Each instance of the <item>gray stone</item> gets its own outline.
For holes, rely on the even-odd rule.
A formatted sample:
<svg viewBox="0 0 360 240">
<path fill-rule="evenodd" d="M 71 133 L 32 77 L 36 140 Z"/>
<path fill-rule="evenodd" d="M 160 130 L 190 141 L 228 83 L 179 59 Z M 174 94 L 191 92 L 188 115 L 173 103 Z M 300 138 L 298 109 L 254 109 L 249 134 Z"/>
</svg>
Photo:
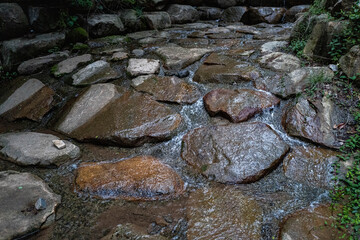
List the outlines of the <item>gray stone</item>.
<svg viewBox="0 0 360 240">
<path fill-rule="evenodd" d="M 249 24 L 249 25 L 261 23 L 266 23 L 273 24 L 280 23 L 283 19 L 284 16 L 286 12 L 286 8 L 270 7 L 250 7 L 245 18 L 243 19 L 245 24 Z"/>
<path fill-rule="evenodd" d="M 198 7 L 197 9 L 200 15 L 200 19 L 203 20 L 216 20 L 220 18 L 223 10 L 219 8 L 211 7 Z"/>
<path fill-rule="evenodd" d="M 282 160 L 285 155 L 288 151 L 289 147 L 269 126 L 263 123 L 243 123 L 241 124 L 231 124 L 223 126 L 210 126 L 192 130 L 184 136 L 181 156 L 187 163 L 195 168 L 199 172 L 211 180 L 223 183 L 248 183 L 255 182 L 274 169 Z"/>
<path fill-rule="evenodd" d="M 285 48 L 288 44 L 288 42 L 286 41 L 271 41 L 273 42 L 268 42 L 262 45 L 261 47 L 261 51 L 263 54 L 266 53 L 277 52 Z"/>
<path fill-rule="evenodd" d="M 80 127 L 101 111 L 104 107 L 110 103 L 118 97 L 118 92 L 116 86 L 112 84 L 97 84 L 91 86 L 85 93 L 80 96 L 74 104 L 71 109 L 57 127 L 57 130 L 68 134 Z"/>
<path fill-rule="evenodd" d="M 7 70 L 15 69 L 20 63 L 26 60 L 31 59 L 40 55 L 48 52 L 49 49 L 56 47 L 60 47 L 64 44 L 65 40 L 65 33 L 49 33 L 47 34 L 37 35 L 33 38 L 21 38 L 13 39 L 8 41 L 4 41 L 1 50 L 3 66 Z"/>
<path fill-rule="evenodd" d="M 16 3 L 0 3 L 0 40 L 8 39 L 13 38 L 19 37 L 25 34 L 26 34 L 29 29 L 29 25 L 28 20 L 25 14 L 20 6 Z"/>
<path fill-rule="evenodd" d="M 260 64 L 264 67 L 268 68 L 274 71 L 285 72 L 290 72 L 299 68 L 300 68 L 301 64 L 301 63 L 300 59 L 292 55 L 284 53 L 278 52 L 274 52 L 264 56 L 259 59 Z"/>
<path fill-rule="evenodd" d="M 94 36 L 95 37 L 103 37 L 111 35 L 117 35 L 121 33 L 125 30 L 124 26 L 119 16 L 115 14 L 99 14 L 101 15 L 96 15 L 90 16 L 88 20 L 89 30 L 90 34 Z"/>
<path fill-rule="evenodd" d="M 66 143 L 62 140 L 52 140 L 52 142 L 56 148 L 60 150 L 66 148 Z"/>
<path fill-rule="evenodd" d="M 286 11 L 285 20 L 288 22 L 294 22 L 296 20 L 296 16 L 297 14 L 306 12 L 310 9 L 310 5 L 298 5 L 290 8 Z"/>
<path fill-rule="evenodd" d="M 145 51 L 141 49 L 135 49 L 131 52 L 137 57 L 142 57 L 145 53 Z"/>
<path fill-rule="evenodd" d="M 65 52 L 59 52 L 53 53 L 49 55 L 36 58 L 25 61 L 19 65 L 18 69 L 17 69 L 19 74 L 24 75 L 28 75 L 36 73 L 42 71 L 43 69 L 66 59 L 70 56 L 68 51 L 63 51 Z"/>
<path fill-rule="evenodd" d="M 16 87 L 12 93 L 10 90 L 10 94 L 0 105 L 0 116 L 10 121 L 26 118 L 35 121 L 40 121 L 45 114 L 51 109 L 53 101 L 53 97 L 55 93 L 51 88 L 47 87 L 40 81 L 36 79 L 30 79 L 17 88 Z"/>
<path fill-rule="evenodd" d="M 126 29 L 130 32 L 135 32 L 142 31 L 148 29 L 146 24 L 134 9 L 124 9 L 120 11 L 120 17 Z"/>
<path fill-rule="evenodd" d="M 358 85 L 358 81 L 360 73 L 360 47 L 359 45 L 355 45 L 357 46 L 352 47 L 348 53 L 341 57 L 339 62 L 340 66 L 343 71 L 349 78 L 352 77 L 356 76 L 357 80 L 356 84 L 357 83 Z"/>
<path fill-rule="evenodd" d="M 135 77 L 135 76 L 153 74 L 158 73 L 158 72 L 160 69 L 160 62 L 159 60 L 149 59 L 137 59 L 131 58 L 133 59 L 129 59 L 129 64 L 127 70 L 131 75 Z"/>
<path fill-rule="evenodd" d="M 187 5 L 171 4 L 167 10 L 167 11 L 169 14 L 171 19 L 171 23 L 174 24 L 181 24 L 185 23 L 194 22 L 198 20 L 199 18 L 199 14 L 197 10 L 193 7 L 189 5 Z"/>
<path fill-rule="evenodd" d="M 224 10 L 221 16 L 221 20 L 227 22 L 240 22 L 242 19 L 244 15 L 247 11 L 248 10 L 247 7 L 231 7 L 225 10 Z"/>
<path fill-rule="evenodd" d="M 125 52 L 115 52 L 110 59 L 112 61 L 120 61 L 128 58 L 128 54 Z"/>
<path fill-rule="evenodd" d="M 45 199 L 41 198 L 40 198 L 36 201 L 35 206 L 36 210 L 42 210 L 46 209 L 47 206 L 46 201 Z"/>
<path fill-rule="evenodd" d="M 273 77 L 268 76 L 263 78 L 256 79 L 256 86 L 257 88 L 269 91 L 274 94 L 286 98 L 304 92 L 305 89 L 310 83 L 311 78 L 319 78 L 325 81 L 330 81 L 334 76 L 334 72 L 326 67 L 305 67 L 294 70 L 290 73 L 280 74 L 276 75 Z"/>
<path fill-rule="evenodd" d="M 146 22 L 150 29 L 154 29 L 157 30 L 171 27 L 171 20 L 169 14 L 166 12 L 150 12 L 144 14 L 144 18 Z"/>
<path fill-rule="evenodd" d="M 74 71 L 82 64 L 84 64 L 89 62 L 92 60 L 92 56 L 89 54 L 85 54 L 83 55 L 82 55 L 67 59 L 61 62 L 53 67 L 52 72 L 55 77 L 61 77 L 62 75 L 70 73 Z"/>
<path fill-rule="evenodd" d="M 206 54 L 212 52 L 212 50 L 203 48 L 185 48 L 174 46 L 176 47 L 161 47 L 156 50 L 156 53 L 165 59 L 165 67 L 168 69 L 175 70 L 179 70 L 199 60 Z"/>
<path fill-rule="evenodd" d="M 107 81 L 117 78 L 118 76 L 117 72 L 111 68 L 110 64 L 102 60 L 100 60 L 90 64 L 84 68 L 80 70 L 72 76 L 72 80 L 73 80 L 72 84 L 78 86 L 90 85 L 90 84 L 106 82 Z"/>
<path fill-rule="evenodd" d="M 20 165 L 38 165 L 42 166 L 53 165 L 58 165 L 68 160 L 75 159 L 80 156 L 80 149 L 76 146 L 68 141 L 64 141 L 67 147 L 63 149 L 57 149 L 53 144 L 52 140 L 59 140 L 59 138 L 53 135 L 49 134 L 45 134 L 33 132 L 21 132 L 19 133 L 9 133 L 0 135 L 0 146 L 2 149 L 0 150 L 1 158 L 16 163 Z"/>
<path fill-rule="evenodd" d="M 55 210 L 61 201 L 61 196 L 54 193 L 42 179 L 30 173 L 21 173 L 13 171 L 4 171 L 0 173 L 0 188 L 1 192 L 0 197 L 0 204 L 2 207 L 0 218 L 0 233 L 1 239 L 12 239 L 17 238 L 49 226 L 55 221 Z M 37 211 L 34 205 L 40 196 L 42 198 L 47 202 L 46 208 L 40 211 Z"/>
</svg>

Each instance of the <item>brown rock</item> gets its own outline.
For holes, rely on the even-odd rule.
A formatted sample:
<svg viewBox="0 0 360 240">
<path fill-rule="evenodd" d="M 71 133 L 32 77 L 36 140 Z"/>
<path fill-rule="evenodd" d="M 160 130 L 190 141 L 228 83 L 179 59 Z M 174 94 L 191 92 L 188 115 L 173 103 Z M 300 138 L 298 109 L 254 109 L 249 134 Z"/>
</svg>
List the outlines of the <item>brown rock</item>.
<svg viewBox="0 0 360 240">
<path fill-rule="evenodd" d="M 195 74 L 194 81 L 201 83 L 231 83 L 245 81 L 251 81 L 260 77 L 260 73 L 254 67 L 249 64 L 245 62 L 240 62 L 230 57 L 218 54 L 219 53 L 212 53 L 206 60 L 203 65 L 201 65 Z"/>
<path fill-rule="evenodd" d="M 336 113 L 335 107 L 331 100 L 324 97 L 323 101 L 310 101 L 302 97 L 297 100 L 297 102 L 292 103 L 288 106 L 283 115 L 282 124 L 287 133 L 291 136 L 298 137 L 304 139 L 332 148 L 338 148 L 339 145 L 333 132 L 332 126 L 336 124 L 334 116 Z"/>
<path fill-rule="evenodd" d="M 333 176 L 331 173 L 332 169 L 332 165 L 337 159 L 338 152 L 322 148 L 316 147 L 294 147 L 284 160 L 283 166 L 284 172 L 287 177 L 296 181 L 304 183 L 310 186 L 328 189 L 332 187 L 331 180 Z"/>
<path fill-rule="evenodd" d="M 231 121 L 235 123 L 245 121 L 253 116 L 258 113 L 262 112 L 262 110 L 271 107 L 280 103 L 280 100 L 274 96 L 268 93 L 247 89 L 236 90 L 224 89 L 217 89 L 210 92 L 204 96 L 204 104 L 206 109 L 211 116 L 222 115 L 227 118 Z"/>
<path fill-rule="evenodd" d="M 114 144 L 122 146 L 139 146 L 146 142 L 153 142 L 162 141 L 171 138 L 181 123 L 181 116 L 166 106 L 155 101 L 150 97 L 143 94 L 131 91 L 126 91 L 111 84 L 97 84 L 88 89 L 83 95 L 81 95 L 68 112 L 58 123 L 57 129 L 81 141 L 89 141 L 101 143 Z"/>
<path fill-rule="evenodd" d="M 357 46 L 352 47 L 348 53 L 341 57 L 339 63 L 341 68 L 344 72 L 349 78 L 352 77 L 356 76 L 358 78 L 357 79 L 356 83 L 359 84 L 360 66 L 360 47 L 359 45 L 355 45 Z"/>
<path fill-rule="evenodd" d="M 40 81 L 36 79 L 30 79 L 23 84 L 12 92 L 5 101 L 0 104 L 0 116 L 10 121 L 26 118 L 35 121 L 40 121 L 45 114 L 51 109 L 53 103 L 53 99 L 55 92 L 51 88 L 47 87 Z"/>
<path fill-rule="evenodd" d="M 228 186 L 226 187 L 217 187 L 202 189 L 200 189 L 190 194 L 188 202 L 187 212 L 188 224 L 187 239 L 191 240 L 226 239 L 261 239 L 261 232 L 262 212 L 261 208 L 254 199 L 246 196 L 240 191 Z"/>
<path fill-rule="evenodd" d="M 339 239 L 343 235 L 338 233 L 339 231 L 331 226 L 332 223 L 335 223 L 336 214 L 331 211 L 329 205 L 321 205 L 312 210 L 301 210 L 290 216 L 281 224 L 280 233 L 280 238 L 278 239 L 285 240 L 291 239 L 294 240 L 302 240 L 325 239 Z"/>
<path fill-rule="evenodd" d="M 156 158 L 149 156 L 141 156 L 114 163 L 104 163 L 88 165 L 82 165 L 78 170 L 76 180 L 77 190 L 88 192 L 104 199 L 113 198 L 120 198 L 131 201 L 138 200 L 158 200 L 174 198 L 180 196 L 184 191 L 184 183 L 176 172 L 172 168 L 167 165 L 162 163 Z"/>
<path fill-rule="evenodd" d="M 267 125 L 262 123 L 247 123 L 245 124 L 232 124 L 224 126 L 210 126 L 193 130 L 186 134 L 183 139 L 182 158 L 189 164 L 202 174 L 212 180 L 223 183 L 248 183 L 257 181 L 278 165 L 289 149 L 288 145 L 282 141 L 278 135 Z"/>
<path fill-rule="evenodd" d="M 200 97 L 200 93 L 198 89 L 193 85 L 188 84 L 183 80 L 179 78 L 175 77 L 163 77 L 155 76 L 149 75 L 151 76 L 141 76 L 137 78 L 132 80 L 132 85 L 136 90 L 141 92 L 145 92 L 153 96 L 156 100 L 169 102 L 184 103 L 190 104 L 196 102 Z"/>
</svg>

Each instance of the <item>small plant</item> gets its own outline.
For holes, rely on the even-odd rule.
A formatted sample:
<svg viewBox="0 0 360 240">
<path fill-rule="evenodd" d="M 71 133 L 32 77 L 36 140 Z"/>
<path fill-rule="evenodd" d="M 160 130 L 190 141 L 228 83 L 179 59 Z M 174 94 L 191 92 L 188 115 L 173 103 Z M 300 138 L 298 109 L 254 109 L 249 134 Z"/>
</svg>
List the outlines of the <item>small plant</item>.
<svg viewBox="0 0 360 240">
<path fill-rule="evenodd" d="M 91 9 L 93 6 L 93 1 L 91 0 L 72 0 L 71 3 L 71 5 L 78 8 L 87 9 Z"/>
<path fill-rule="evenodd" d="M 315 73 L 311 75 L 310 76 L 308 79 L 308 86 L 305 90 L 308 96 L 313 97 L 316 91 L 319 90 L 319 85 L 323 83 L 330 82 L 331 80 L 329 77 L 325 76 L 324 72 L 319 72 L 321 73 Z"/>
<path fill-rule="evenodd" d="M 54 53 L 60 51 L 60 48 L 56 46 L 48 50 L 48 53 Z"/>
<path fill-rule="evenodd" d="M 290 47 L 288 47 L 290 51 L 294 52 L 298 57 L 303 57 L 303 49 L 305 48 L 306 42 L 304 39 L 297 39 L 299 40 L 292 41 L 289 46 Z"/>
<path fill-rule="evenodd" d="M 7 70 L 5 73 L 1 67 L 0 72 L 0 79 L 3 81 L 9 81 L 17 77 L 18 76 L 17 72 L 8 72 Z"/>
</svg>

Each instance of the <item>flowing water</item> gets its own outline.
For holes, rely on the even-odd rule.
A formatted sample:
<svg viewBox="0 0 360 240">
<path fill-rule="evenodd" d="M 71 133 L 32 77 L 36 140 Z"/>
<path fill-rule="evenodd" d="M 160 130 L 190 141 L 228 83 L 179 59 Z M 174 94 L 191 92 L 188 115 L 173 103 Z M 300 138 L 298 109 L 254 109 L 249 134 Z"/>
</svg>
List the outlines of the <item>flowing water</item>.
<svg viewBox="0 0 360 240">
<path fill-rule="evenodd" d="M 183 136 L 192 129 L 215 124 L 220 125 L 230 123 L 226 119 L 219 117 L 210 117 L 205 109 L 202 97 L 196 103 L 189 105 L 166 104 L 181 114 L 183 122 L 177 134 L 168 141 L 154 144 L 148 144 L 135 148 L 119 148 L 115 146 L 102 146 L 85 143 L 75 142 L 82 148 L 83 154 L 80 159 L 66 163 L 57 168 L 20 167 L 11 163 L 0 161 L 0 170 L 14 170 L 34 173 L 44 179 L 54 191 L 62 196 L 62 204 L 58 209 L 56 222 L 52 227 L 34 235 L 31 239 L 45 239 L 49 237 L 53 239 L 98 239 L 119 224 L 131 223 L 146 229 L 148 233 L 157 233 L 161 232 L 169 239 L 186 239 L 187 224 L 186 209 L 187 194 L 179 199 L 168 201 L 142 202 L 128 202 L 121 200 L 103 200 L 77 192 L 74 186 L 74 179 L 80 163 L 89 162 L 116 161 L 140 155 L 149 155 L 157 157 L 170 166 L 179 174 L 186 184 L 188 193 L 198 189 L 205 189 L 210 186 L 222 186 L 208 180 L 196 172 L 180 157 Z M 279 223 L 288 215 L 297 210 L 328 201 L 329 197 L 326 190 L 299 183 L 285 177 L 281 163 L 274 171 L 258 181 L 250 184 L 239 184 L 232 187 L 257 200 L 264 212 L 261 224 L 262 232 L 262 239 L 271 239 L 278 234 Z M 45 117 L 41 125 L 25 122 L 7 126 L 0 130 L 6 132 L 13 130 L 32 130 L 55 133 L 48 129 L 57 113 L 70 99 L 79 94 L 80 89 L 74 88 L 66 84 L 66 79 L 56 80 L 49 78 L 47 72 L 33 76 L 42 79 L 47 79 L 47 83 L 60 94 L 59 103 L 55 109 Z M 291 147 L 310 145 L 302 141 L 288 136 L 281 125 L 281 120 L 283 109 L 290 100 L 281 100 L 280 105 L 264 111 L 249 120 L 249 122 L 262 122 L 267 124 L 278 133 L 283 140 Z M 189 72 L 189 76 L 185 80 L 199 88 L 203 96 L 212 89 L 221 88 L 241 89 L 246 88 L 254 89 L 252 83 L 220 84 L 200 84 L 193 81 L 194 74 L 206 57 L 186 68 Z M 188 30 L 180 28 L 167 31 L 171 37 L 167 41 L 186 39 L 195 30 Z M 238 47 L 242 47 L 253 40 L 248 34 L 239 40 L 237 45 L 232 47 L 222 46 L 216 46 L 215 51 L 219 52 Z M 172 219 L 166 228 L 160 228 L 156 221 L 157 216 L 168 216 Z M 127 87 L 131 84 L 125 74 L 123 79 L 112 82 Z M 148 57 L 154 57 L 153 52 L 159 45 L 144 47 Z M 258 52 L 246 59 L 259 68 L 256 62 Z M 118 65 L 113 67 L 121 71 L 126 67 Z M 290 26 L 286 25 L 279 28 L 288 30 Z M 163 68 L 159 75 L 166 74 Z M 261 69 L 263 75 L 267 74 L 266 70 Z M 217 22 L 211 22 L 215 27 Z M 140 47 L 136 45 L 128 48 Z"/>
</svg>

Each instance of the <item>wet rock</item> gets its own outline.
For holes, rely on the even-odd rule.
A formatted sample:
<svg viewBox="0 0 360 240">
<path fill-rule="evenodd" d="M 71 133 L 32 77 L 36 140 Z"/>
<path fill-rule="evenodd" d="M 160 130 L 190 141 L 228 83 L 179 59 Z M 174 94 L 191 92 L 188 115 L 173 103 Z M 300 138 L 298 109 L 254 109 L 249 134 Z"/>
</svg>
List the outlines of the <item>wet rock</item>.
<svg viewBox="0 0 360 240">
<path fill-rule="evenodd" d="M 47 87 L 40 81 L 36 79 L 30 79 L 14 90 L 4 100 L 0 105 L 0 116 L 10 121 L 26 118 L 35 121 L 40 121 L 45 114 L 51 109 L 53 103 L 53 99 L 55 92 L 51 88 Z"/>
<path fill-rule="evenodd" d="M 223 12 L 221 16 L 221 20 L 227 22 L 240 22 L 242 19 L 244 15 L 248 10 L 248 8 L 246 7 L 230 7 L 223 11 Z"/>
<path fill-rule="evenodd" d="M 196 72 L 194 76 L 194 81 L 201 83 L 224 83 L 228 84 L 236 82 L 247 81 L 251 81 L 256 79 L 260 77 L 260 73 L 252 66 L 246 62 L 241 62 L 234 59 L 230 57 L 216 53 L 214 53 L 209 56 L 199 68 Z"/>
<path fill-rule="evenodd" d="M 343 71 L 349 78 L 352 77 L 360 75 L 360 47 L 359 45 L 355 45 L 357 46 L 352 47 L 348 53 L 341 57 L 339 62 L 340 66 Z"/>
<path fill-rule="evenodd" d="M 64 141 L 67 147 L 63 149 L 57 149 L 53 144 L 52 140 L 59 140 L 59 138 L 53 135 L 49 134 L 45 134 L 33 132 L 22 132 L 20 133 L 14 133 L 0 134 L 0 148 L 2 148 L 0 151 L 1 158 L 21 165 L 39 165 L 43 166 L 50 165 L 57 165 L 68 160 L 75 159 L 80 156 L 80 149 L 76 146 L 68 141 Z"/>
<path fill-rule="evenodd" d="M 206 54 L 211 52 L 213 50 L 202 48 L 192 48 L 172 47 L 161 47 L 156 50 L 156 53 L 161 57 L 165 59 L 165 67 L 172 70 L 179 70 L 199 60 Z"/>
<path fill-rule="evenodd" d="M 101 15 L 96 15 L 90 16 L 88 20 L 89 30 L 90 34 L 94 36 L 95 37 L 103 37 L 113 35 L 117 35 L 121 33 L 125 30 L 124 26 L 120 18 L 117 14 L 99 14 Z"/>
<path fill-rule="evenodd" d="M 276 167 L 283 158 L 289 149 L 288 145 L 268 126 L 262 123 L 248 123 L 244 124 L 234 124 L 223 126 L 210 126 L 193 130 L 186 134 L 183 139 L 182 158 L 189 164 L 206 177 L 217 182 L 226 183 L 249 183 L 257 181 Z"/>
<path fill-rule="evenodd" d="M 172 168 L 153 157 L 149 156 L 141 156 L 113 163 L 104 163 L 88 165 L 81 165 L 78 170 L 76 180 L 77 190 L 90 193 L 105 199 L 112 198 L 120 198 L 131 201 L 138 200 L 158 200 L 176 198 L 184 192 L 184 183 L 176 172 Z"/>
<path fill-rule="evenodd" d="M 128 58 L 128 54 L 125 52 L 115 52 L 110 59 L 112 61 L 120 61 Z"/>
<path fill-rule="evenodd" d="M 153 96 L 156 100 L 161 101 L 181 103 L 185 103 L 190 104 L 195 102 L 199 99 L 201 95 L 198 89 L 193 85 L 188 84 L 183 80 L 179 78 L 175 77 L 165 77 L 153 76 L 141 76 L 137 78 L 132 80 L 132 86 L 138 91 L 147 93 Z"/>
<path fill-rule="evenodd" d="M 250 7 L 246 15 L 243 20 L 244 23 L 249 25 L 261 23 L 266 23 L 273 24 L 280 23 L 282 20 L 286 12 L 286 8 L 268 7 Z"/>
<path fill-rule="evenodd" d="M 110 64 L 102 60 L 100 60 L 91 64 L 80 70 L 72 76 L 72 80 L 73 80 L 72 84 L 78 86 L 90 85 L 90 84 L 106 82 L 107 81 L 117 78 L 118 76 L 117 72 L 111 68 Z"/>
<path fill-rule="evenodd" d="M 266 53 L 277 52 L 287 47 L 288 43 L 287 41 L 271 41 L 266 43 L 261 46 L 261 51 L 262 53 Z"/>
<path fill-rule="evenodd" d="M 137 12 L 133 9 L 125 9 L 120 11 L 120 17 L 126 29 L 131 32 L 135 32 L 142 31 L 147 29 L 147 26 L 145 22 L 139 17 Z"/>
<path fill-rule="evenodd" d="M 59 28 L 59 24 L 61 16 L 60 15 L 60 9 L 58 8 L 43 7 L 39 7 L 29 6 L 28 11 L 29 21 L 32 28 L 33 29 L 37 32 L 42 33 L 48 32 L 56 29 Z"/>
<path fill-rule="evenodd" d="M 310 84 L 310 78 L 322 78 L 326 81 L 327 80 L 331 80 L 334 76 L 333 71 L 326 67 L 305 67 L 293 71 L 290 73 L 284 75 L 280 74 L 276 75 L 273 77 L 269 77 L 261 78 L 257 79 L 256 84 L 256 88 L 263 89 L 269 91 L 274 94 L 286 98 L 296 95 L 296 94 L 304 92 L 305 88 Z"/>
<path fill-rule="evenodd" d="M 198 20 L 199 18 L 199 14 L 197 10 L 193 7 L 189 5 L 185 5 L 173 4 L 168 7 L 167 11 L 170 16 L 172 24 L 181 24 L 185 23 L 194 22 Z"/>
<path fill-rule="evenodd" d="M 331 47 L 330 43 L 335 37 L 343 32 L 348 25 L 348 21 L 332 21 L 328 22 L 328 20 L 323 20 L 325 21 L 320 21 L 316 23 L 309 38 L 303 51 L 304 55 L 310 58 L 322 60 L 325 58 L 332 58 L 329 54 Z"/>
<path fill-rule="evenodd" d="M 132 51 L 132 55 L 133 54 L 137 57 L 142 57 L 145 53 L 145 51 L 141 49 L 135 49 Z"/>
<path fill-rule="evenodd" d="M 65 52 L 59 52 L 53 53 L 49 55 L 36 58 L 28 60 L 20 64 L 17 70 L 20 75 L 28 75 L 33 74 L 39 72 L 48 67 L 66 59 L 70 56 L 68 51 L 63 51 Z"/>
<path fill-rule="evenodd" d="M 286 72 L 290 72 L 296 69 L 300 68 L 301 64 L 300 59 L 292 55 L 284 53 L 278 52 L 274 52 L 264 56 L 259 59 L 260 65 L 261 65 L 274 71 Z"/>
<path fill-rule="evenodd" d="M 146 22 L 150 29 L 153 29 L 158 30 L 171 27 L 171 22 L 170 15 L 166 12 L 150 12 L 144 14 L 144 18 Z"/>
<path fill-rule="evenodd" d="M 92 86 L 77 99 L 64 116 L 59 122 L 56 128 L 60 131 L 65 133 L 81 141 L 91 141 L 100 143 L 115 144 L 123 146 L 139 146 L 146 142 L 153 142 L 162 141 L 170 138 L 174 133 L 181 123 L 181 119 L 180 115 L 174 112 L 168 107 L 153 100 L 148 96 L 130 91 L 126 91 L 112 84 L 97 84 Z"/>
<path fill-rule="evenodd" d="M 301 210 L 297 212 L 285 219 L 281 225 L 280 232 L 280 238 L 278 239 L 285 240 L 291 239 L 293 240 L 316 239 L 339 239 L 343 233 L 337 229 L 333 228 L 332 226 L 335 222 L 336 214 L 330 210 L 330 205 L 321 205 L 311 209 L 305 210 Z"/>
<path fill-rule="evenodd" d="M 56 77 L 60 77 L 64 75 L 64 74 L 68 74 L 76 70 L 80 65 L 85 64 L 91 61 L 92 60 L 92 56 L 89 54 L 86 54 L 82 55 L 67 59 L 54 66 L 52 69 L 52 74 Z"/>
<path fill-rule="evenodd" d="M 1 53 L 2 61 L 3 65 L 6 70 L 16 69 L 16 67 L 24 61 L 38 56 L 45 53 L 48 53 L 48 50 L 56 47 L 60 47 L 64 44 L 65 40 L 65 33 L 49 33 L 47 34 L 37 35 L 33 38 L 20 38 L 4 41 L 2 46 Z"/>
<path fill-rule="evenodd" d="M 58 130 L 68 134 L 75 130 L 83 125 L 93 117 L 110 103 L 114 101 L 118 96 L 118 90 L 116 86 L 112 84 L 96 84 L 89 87 L 87 91 L 80 96 L 74 104 L 71 109 L 63 120 L 57 126 Z"/>
<path fill-rule="evenodd" d="M 160 235 L 159 234 L 151 235 L 144 231 L 140 231 L 136 225 L 134 224 L 129 223 L 125 224 L 118 224 L 116 228 L 111 232 L 107 235 L 104 237 L 100 239 L 103 240 L 124 240 L 128 239 L 130 240 L 134 239 L 141 240 L 166 240 L 167 238 Z"/>
<path fill-rule="evenodd" d="M 29 29 L 29 23 L 27 18 L 21 7 L 16 3 L 0 3 L 0 23 L 1 21 L 0 30 L 0 40 L 2 40 L 19 37 L 27 33 Z"/>
<path fill-rule="evenodd" d="M 284 160 L 283 167 L 285 175 L 289 178 L 293 180 L 307 184 L 307 185 L 321 188 L 332 189 L 332 179 L 333 177 L 332 172 L 333 170 L 332 165 L 337 159 L 338 152 L 322 148 L 316 147 L 294 147 Z"/>
<path fill-rule="evenodd" d="M 310 5 L 297 5 L 292 7 L 286 11 L 285 20 L 288 22 L 294 22 L 296 20 L 296 16 L 297 14 L 306 12 L 310 9 Z"/>
<path fill-rule="evenodd" d="M 322 100 L 312 101 L 302 97 L 288 106 L 283 115 L 282 124 L 287 133 L 291 136 L 302 138 L 331 148 L 337 148 L 339 145 L 333 132 L 332 126 L 333 126 L 342 122 L 335 122 L 338 120 L 335 114 L 342 114 L 331 100 L 325 97 Z"/>
<path fill-rule="evenodd" d="M 220 115 L 224 116 L 232 122 L 238 123 L 247 120 L 256 114 L 262 112 L 263 109 L 269 108 L 280 103 L 280 100 L 274 96 L 265 92 L 256 91 L 248 89 L 235 90 L 225 89 L 217 89 L 213 90 L 204 96 L 204 104 L 206 109 L 211 116 Z"/>
<path fill-rule="evenodd" d="M 216 187 L 201 189 L 191 193 L 187 205 L 187 212 L 188 224 L 187 239 L 191 240 L 222 239 L 261 239 L 261 224 L 263 216 L 261 208 L 257 202 L 253 199 L 244 195 L 241 191 L 237 190 L 233 187 L 227 187 Z"/>
<path fill-rule="evenodd" d="M 149 59 L 137 59 L 131 58 L 133 59 L 129 59 L 129 62 L 127 70 L 130 74 L 130 75 L 135 77 L 141 75 L 145 75 L 158 73 L 160 69 L 160 62 L 159 60 Z"/>
<path fill-rule="evenodd" d="M 216 20 L 220 18 L 223 10 L 219 8 L 211 7 L 198 7 L 197 9 L 199 13 L 201 21 L 202 20 Z"/>
<path fill-rule="evenodd" d="M 12 239 L 26 235 L 42 228 L 45 228 L 54 222 L 55 218 L 55 210 L 61 201 L 61 197 L 53 192 L 43 180 L 33 174 L 27 173 L 21 173 L 13 171 L 0 172 L 0 187 L 1 191 L 0 198 L 0 204 L 2 207 L 0 218 L 0 234 L 2 239 Z M 43 198 L 47 203 L 46 208 L 38 212 L 35 208 L 35 203 L 39 197 Z"/>
</svg>

